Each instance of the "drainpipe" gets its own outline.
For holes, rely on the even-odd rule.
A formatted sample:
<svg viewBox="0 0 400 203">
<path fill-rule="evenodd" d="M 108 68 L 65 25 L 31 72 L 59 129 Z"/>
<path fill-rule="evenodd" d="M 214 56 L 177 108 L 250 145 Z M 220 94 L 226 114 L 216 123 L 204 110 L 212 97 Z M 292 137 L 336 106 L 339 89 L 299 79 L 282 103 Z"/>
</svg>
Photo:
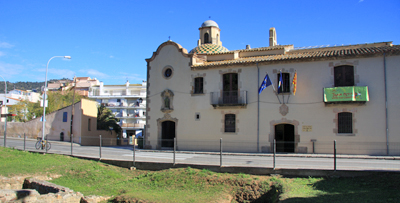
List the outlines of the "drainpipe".
<svg viewBox="0 0 400 203">
<path fill-rule="evenodd" d="M 389 137 L 388 120 L 388 108 L 387 91 L 387 81 L 386 61 L 386 57 L 384 52 L 383 54 L 383 60 L 384 74 L 385 92 L 385 111 L 386 121 L 385 119 L 386 125 L 386 141 L 387 151 L 387 155 L 389 155 Z"/>
</svg>

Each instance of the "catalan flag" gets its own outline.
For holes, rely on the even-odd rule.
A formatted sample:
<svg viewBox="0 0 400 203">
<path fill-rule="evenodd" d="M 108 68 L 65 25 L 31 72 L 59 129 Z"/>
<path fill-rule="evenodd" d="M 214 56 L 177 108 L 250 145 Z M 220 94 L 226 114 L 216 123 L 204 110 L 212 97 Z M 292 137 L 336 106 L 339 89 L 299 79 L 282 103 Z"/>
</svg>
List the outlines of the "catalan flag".
<svg viewBox="0 0 400 203">
<path fill-rule="evenodd" d="M 295 95 L 297 86 L 297 70 L 294 75 L 292 83 L 293 85 L 293 95 Z"/>
</svg>

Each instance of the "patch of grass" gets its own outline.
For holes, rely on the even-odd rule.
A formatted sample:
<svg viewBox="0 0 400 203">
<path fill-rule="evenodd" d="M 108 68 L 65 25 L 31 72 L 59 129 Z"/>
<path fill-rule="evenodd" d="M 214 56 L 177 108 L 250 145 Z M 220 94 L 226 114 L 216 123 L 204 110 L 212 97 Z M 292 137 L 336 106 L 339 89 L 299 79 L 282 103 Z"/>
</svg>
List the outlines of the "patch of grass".
<svg viewBox="0 0 400 203">
<path fill-rule="evenodd" d="M 216 173 L 205 169 L 201 170 L 192 168 L 169 169 L 160 171 L 148 171 L 136 170 L 132 171 L 98 162 L 79 159 L 60 155 L 31 153 L 0 147 L 0 175 L 9 177 L 16 176 L 61 175 L 50 182 L 64 186 L 88 195 L 114 196 L 115 201 L 135 202 L 144 200 L 150 202 L 274 202 L 278 200 L 285 203 L 298 202 L 400 202 L 400 196 L 398 192 L 400 185 L 400 174 L 390 173 L 381 173 L 369 176 L 349 178 L 323 178 L 319 177 L 293 178 L 278 176 L 256 176 L 245 174 Z"/>
</svg>

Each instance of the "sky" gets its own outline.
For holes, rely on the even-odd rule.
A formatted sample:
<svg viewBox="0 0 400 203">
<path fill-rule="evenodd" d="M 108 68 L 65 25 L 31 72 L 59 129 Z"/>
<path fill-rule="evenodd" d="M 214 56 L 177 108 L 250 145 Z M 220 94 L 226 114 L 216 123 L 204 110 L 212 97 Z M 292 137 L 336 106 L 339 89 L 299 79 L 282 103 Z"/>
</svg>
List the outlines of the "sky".
<svg viewBox="0 0 400 203">
<path fill-rule="evenodd" d="M 128 79 L 131 84 L 140 83 L 147 78 L 147 63 L 145 59 L 150 58 L 159 45 L 170 39 L 190 51 L 197 46 L 199 35 L 199 28 L 203 22 L 210 19 L 215 21 L 221 30 L 220 38 L 223 46 L 230 50 L 245 49 L 247 44 L 254 48 L 268 46 L 269 28 L 276 27 L 278 45 L 292 44 L 297 47 L 328 45 L 345 45 L 393 41 L 393 44 L 400 44 L 400 0 L 262 0 L 258 1 L 220 0 L 177 1 L 115 0 L 0 0 L 0 74 L 6 81 L 13 82 L 23 81 L 40 82 L 44 81 L 48 60 L 54 56 L 71 56 L 70 60 L 62 58 L 53 58 L 48 65 L 48 79 L 74 78 L 74 76 L 95 78 L 107 85 L 124 84 Z"/>
</svg>

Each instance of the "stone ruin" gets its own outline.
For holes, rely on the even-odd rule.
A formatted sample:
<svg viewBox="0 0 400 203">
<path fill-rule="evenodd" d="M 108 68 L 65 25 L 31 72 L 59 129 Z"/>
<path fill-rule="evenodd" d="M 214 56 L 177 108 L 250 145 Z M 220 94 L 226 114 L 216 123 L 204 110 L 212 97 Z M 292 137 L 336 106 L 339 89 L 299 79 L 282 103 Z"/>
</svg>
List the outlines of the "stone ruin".
<svg viewBox="0 0 400 203">
<path fill-rule="evenodd" d="M 10 202 L 11 203 L 34 203 L 38 202 L 43 203 L 95 203 L 109 199 L 106 197 L 92 196 L 88 196 L 84 197 L 83 194 L 74 191 L 68 188 L 61 186 L 42 180 L 35 178 L 30 178 L 16 177 L 10 178 L 4 177 L 0 177 L 0 203 Z"/>
</svg>

